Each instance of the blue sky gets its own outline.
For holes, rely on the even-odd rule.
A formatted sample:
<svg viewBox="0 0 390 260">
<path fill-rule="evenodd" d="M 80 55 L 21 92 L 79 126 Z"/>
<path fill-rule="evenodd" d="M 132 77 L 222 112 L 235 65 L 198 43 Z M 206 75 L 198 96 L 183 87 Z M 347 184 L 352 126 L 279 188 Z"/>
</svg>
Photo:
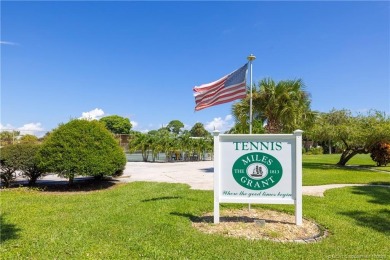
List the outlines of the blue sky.
<svg viewBox="0 0 390 260">
<path fill-rule="evenodd" d="M 302 78 L 312 99 L 311 109 L 328 113 L 332 108 L 349 109 L 355 113 L 376 109 L 390 114 L 390 5 L 388 1 L 378 2 L 292 2 L 87 2 L 23 2 L 1 1 L 1 129 L 11 128 L 48 131 L 73 118 L 118 115 L 131 118 L 134 130 L 143 131 L 157 129 L 173 120 L 181 120 L 189 130 L 196 122 L 201 122 L 209 129 L 227 130 L 234 122 L 230 115 L 233 102 L 194 112 L 193 86 L 213 81 L 235 70 L 247 62 L 246 57 L 252 53 L 257 57 L 253 64 L 253 79 L 255 83 L 266 77 L 270 77 L 276 81 Z"/>
</svg>

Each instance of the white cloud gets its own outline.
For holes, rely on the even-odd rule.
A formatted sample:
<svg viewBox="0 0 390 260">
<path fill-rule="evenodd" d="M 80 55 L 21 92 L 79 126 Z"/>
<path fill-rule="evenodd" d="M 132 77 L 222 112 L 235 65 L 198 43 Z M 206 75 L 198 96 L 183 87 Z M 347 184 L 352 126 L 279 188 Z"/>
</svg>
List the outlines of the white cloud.
<svg viewBox="0 0 390 260">
<path fill-rule="evenodd" d="M 46 133 L 44 133 L 44 129 L 41 125 L 41 123 L 37 122 L 39 123 L 30 123 L 26 124 L 21 127 L 17 128 L 18 131 L 20 131 L 20 135 L 24 135 L 29 134 L 37 136 L 42 136 Z"/>
<path fill-rule="evenodd" d="M 98 108 L 96 108 L 88 112 L 83 112 L 81 117 L 78 119 L 95 120 L 96 120 L 100 118 L 105 114 L 103 110 Z"/>
<path fill-rule="evenodd" d="M 20 133 L 20 135 L 24 135 L 29 134 L 34 135 L 38 137 L 40 137 L 44 136 L 47 131 L 43 128 L 41 123 L 37 122 L 39 123 L 28 123 L 23 125 L 23 126 L 16 128 L 9 124 L 4 125 L 0 124 L 0 131 L 19 131 Z"/>
<path fill-rule="evenodd" d="M 233 116 L 229 114 L 229 116 L 228 114 L 225 118 L 225 121 L 231 121 L 233 118 Z"/>
<path fill-rule="evenodd" d="M 215 130 L 217 130 L 223 133 L 224 132 L 228 130 L 232 127 L 233 127 L 234 123 L 232 115 L 228 115 L 223 119 L 220 117 L 214 118 L 211 122 L 207 122 L 205 125 L 205 129 L 211 132 Z"/>
<path fill-rule="evenodd" d="M 19 45 L 17 43 L 5 41 L 0 41 L 0 44 L 3 45 Z"/>
<path fill-rule="evenodd" d="M 14 129 L 14 127 L 13 126 L 9 124 L 3 125 L 0 123 L 0 131 L 5 131 Z"/>
<path fill-rule="evenodd" d="M 22 130 L 25 131 L 29 130 L 36 131 L 41 131 L 44 129 L 41 127 L 41 123 L 37 122 L 39 123 L 31 123 L 25 124 L 21 127 L 18 128 L 18 130 Z"/>
<path fill-rule="evenodd" d="M 130 121 L 132 126 L 132 128 L 136 128 L 138 126 L 138 122 L 134 121 Z"/>
</svg>

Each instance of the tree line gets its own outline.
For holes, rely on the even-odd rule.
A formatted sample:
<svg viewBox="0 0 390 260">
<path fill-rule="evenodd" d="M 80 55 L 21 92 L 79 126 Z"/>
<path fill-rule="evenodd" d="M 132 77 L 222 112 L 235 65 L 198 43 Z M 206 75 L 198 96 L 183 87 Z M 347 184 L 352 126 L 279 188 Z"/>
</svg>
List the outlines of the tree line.
<svg viewBox="0 0 390 260">
<path fill-rule="evenodd" d="M 277 133 L 292 133 L 295 129 L 300 129 L 305 131 L 303 136 L 304 140 L 309 141 L 329 151 L 335 150 L 341 153 L 340 158 L 337 164 L 343 166 L 355 155 L 363 153 L 367 154 L 370 153 L 373 160 L 379 165 L 386 165 L 390 160 L 390 117 L 383 112 L 371 110 L 364 114 L 353 115 L 351 111 L 347 109 L 338 110 L 334 109 L 327 113 L 323 113 L 311 110 L 311 103 L 310 94 L 306 91 L 302 80 L 288 80 L 276 82 L 271 79 L 263 79 L 258 84 L 253 86 L 252 98 L 253 106 L 253 133 L 264 133 L 268 134 Z M 235 119 L 236 124 L 228 133 L 249 133 L 249 116 L 250 96 L 249 90 L 247 97 L 232 105 L 232 113 Z"/>
<path fill-rule="evenodd" d="M 124 149 L 121 148 L 116 137 L 117 133 L 128 133 L 130 138 L 129 149 L 133 151 L 141 151 L 145 162 L 150 154 L 154 160 L 158 152 L 165 152 L 167 160 L 175 159 L 190 160 L 189 156 L 195 156 L 198 161 L 204 152 L 212 152 L 212 137 L 204 128 L 202 123 L 198 123 L 189 131 L 180 131 L 184 126 L 179 120 L 172 120 L 166 127 L 146 133 L 131 131 L 131 124 L 128 118 L 123 118 L 119 116 L 109 116 L 98 121 L 75 119 L 65 124 L 61 124 L 51 132 L 47 133 L 42 139 L 28 134 L 17 139 L 19 133 L 2 132 L 2 146 L 0 150 L 0 178 L 3 186 L 9 187 L 18 174 L 28 179 L 29 185 L 35 185 L 36 181 L 49 173 L 54 173 L 61 177 L 67 178 L 72 185 L 75 176 L 92 176 L 98 179 L 108 176 L 118 176 L 122 174 L 127 161 Z"/>
<path fill-rule="evenodd" d="M 28 179 L 30 185 L 34 185 L 37 179 L 42 177 L 49 173 L 54 173 L 61 177 L 67 178 L 72 185 L 75 176 L 92 176 L 98 179 L 108 176 L 118 176 L 122 174 L 127 161 L 123 150 L 119 145 L 114 136 L 101 122 L 75 119 L 65 124 L 61 124 L 43 139 L 42 142 L 22 142 L 1 147 L 0 152 L 0 176 L 2 184 L 6 187 L 10 186 L 11 182 L 16 178 L 16 172 Z"/>
<path fill-rule="evenodd" d="M 252 127 L 254 134 L 290 133 L 297 129 L 304 130 L 304 140 L 310 141 L 328 151 L 337 151 L 341 153 L 338 165 L 344 165 L 355 155 L 361 153 L 371 153 L 371 157 L 379 165 L 386 165 L 390 160 L 390 117 L 383 112 L 373 110 L 363 114 L 354 115 L 350 110 L 344 109 L 339 110 L 334 109 L 326 113 L 311 110 L 311 99 L 301 79 L 276 82 L 268 78 L 260 81 L 252 87 L 253 118 Z M 184 124 L 179 120 L 173 120 L 166 126 L 144 133 L 132 130 L 131 120 L 116 115 L 101 118 L 98 123 L 107 131 L 114 140 L 116 147 L 119 143 L 112 135 L 117 134 L 124 134 L 129 135 L 128 148 L 131 152 L 140 151 L 145 162 L 149 159 L 154 160 L 159 153 L 165 153 L 167 161 L 173 158 L 187 160 L 191 157 L 201 158 L 202 154 L 206 152 L 212 152 L 213 144 L 211 133 L 207 131 L 202 123 L 197 123 L 189 130 L 184 130 Z M 73 147 L 78 152 L 89 150 L 95 152 L 100 151 L 98 147 L 107 145 L 100 142 L 107 142 L 113 144 L 111 139 L 89 139 L 93 130 L 86 130 L 73 124 L 75 129 L 70 129 L 60 135 L 57 130 L 64 128 L 64 123 L 41 139 L 31 135 L 22 136 L 16 143 L 21 145 L 26 144 L 42 143 L 47 149 L 49 143 L 53 142 L 53 150 L 58 149 L 57 153 L 47 152 L 44 157 L 52 158 L 51 164 L 47 164 L 45 170 L 50 169 L 72 180 L 75 175 L 91 174 L 98 177 L 105 174 L 104 170 L 89 165 L 93 170 L 87 170 L 87 166 L 74 167 L 64 164 L 64 155 L 59 152 Z M 248 134 L 250 121 L 250 93 L 248 88 L 248 96 L 232 105 L 231 112 L 235 120 L 234 126 L 225 133 L 234 134 Z M 15 143 L 15 138 L 20 133 L 3 131 L 0 135 L 1 145 L 1 176 L 13 170 L 6 168 L 6 158 L 9 154 L 6 147 Z M 100 161 L 87 154 L 79 153 L 72 153 L 72 160 L 76 163 L 78 157 L 83 156 L 93 162 Z M 29 171 L 22 167 L 18 160 L 16 168 L 28 176 Z M 85 140 L 91 141 L 92 150 L 86 146 L 81 149 L 79 143 L 89 143 Z M 78 141 L 65 139 L 71 135 L 73 131 L 82 131 L 73 137 Z M 118 166 L 115 171 L 109 170 L 109 175 L 118 174 L 122 168 Z M 124 162 L 123 149 L 120 154 L 114 157 Z M 61 139 L 61 143 L 54 143 L 54 139 Z M 57 164 L 65 168 L 52 168 Z M 81 120 L 71 120 L 71 122 L 79 122 Z M 50 154 L 57 154 L 54 159 Z M 112 164 L 104 159 L 102 162 Z M 26 151 L 33 150 L 27 147 Z"/>
</svg>

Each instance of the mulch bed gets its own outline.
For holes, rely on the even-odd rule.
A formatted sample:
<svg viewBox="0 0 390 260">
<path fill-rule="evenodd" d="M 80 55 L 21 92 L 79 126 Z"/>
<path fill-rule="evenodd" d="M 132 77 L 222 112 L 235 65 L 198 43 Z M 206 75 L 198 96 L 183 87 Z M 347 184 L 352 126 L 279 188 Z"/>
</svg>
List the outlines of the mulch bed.
<svg viewBox="0 0 390 260">
<path fill-rule="evenodd" d="M 314 222 L 303 218 L 303 225 L 299 226 L 295 225 L 295 216 L 285 213 L 277 211 L 261 209 L 230 209 L 228 210 L 223 210 L 220 215 L 220 223 L 216 224 L 213 223 L 213 213 L 207 213 L 201 217 L 194 220 L 192 225 L 194 227 L 202 232 L 209 234 L 216 234 L 231 237 L 243 238 L 253 240 L 261 239 L 266 240 L 270 240 L 278 242 L 297 242 L 308 243 L 321 241 L 329 233 Z"/>
</svg>

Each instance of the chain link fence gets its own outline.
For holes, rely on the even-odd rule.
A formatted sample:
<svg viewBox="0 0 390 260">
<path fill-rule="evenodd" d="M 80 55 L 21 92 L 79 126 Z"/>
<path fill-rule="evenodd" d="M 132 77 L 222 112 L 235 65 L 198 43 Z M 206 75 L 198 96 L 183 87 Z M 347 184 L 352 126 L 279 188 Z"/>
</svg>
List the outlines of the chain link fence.
<svg viewBox="0 0 390 260">
<path fill-rule="evenodd" d="M 153 158 L 152 153 L 150 150 L 146 161 L 149 162 L 178 162 L 199 161 L 209 161 L 213 160 L 213 155 L 214 154 L 205 152 L 199 155 L 200 154 L 180 153 L 179 155 L 175 154 L 167 157 L 168 156 L 164 153 L 159 153 L 154 157 Z M 126 153 L 126 157 L 128 162 L 143 162 L 144 160 L 141 152 L 137 150 L 137 152 L 130 153 Z"/>
</svg>

